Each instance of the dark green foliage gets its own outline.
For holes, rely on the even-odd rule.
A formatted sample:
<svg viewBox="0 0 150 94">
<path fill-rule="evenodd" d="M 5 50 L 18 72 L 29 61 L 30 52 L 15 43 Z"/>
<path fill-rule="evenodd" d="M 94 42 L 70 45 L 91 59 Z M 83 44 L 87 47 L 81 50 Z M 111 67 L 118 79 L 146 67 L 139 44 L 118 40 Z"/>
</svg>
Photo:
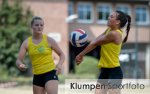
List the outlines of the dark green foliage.
<svg viewBox="0 0 150 94">
<path fill-rule="evenodd" d="M 20 71 L 16 68 L 15 62 L 18 55 L 19 48 L 24 39 L 28 37 L 30 34 L 30 28 L 29 24 L 31 19 L 32 13 L 29 9 L 27 10 L 23 10 L 22 5 L 22 4 L 21 0 L 13 0 L 13 4 L 8 2 L 10 0 L 2 0 L 2 2 L 0 6 L 0 67 L 7 68 L 4 70 L 7 70 L 9 75 L 15 75 L 19 74 Z M 4 66 L 6 67 L 3 67 Z"/>
</svg>

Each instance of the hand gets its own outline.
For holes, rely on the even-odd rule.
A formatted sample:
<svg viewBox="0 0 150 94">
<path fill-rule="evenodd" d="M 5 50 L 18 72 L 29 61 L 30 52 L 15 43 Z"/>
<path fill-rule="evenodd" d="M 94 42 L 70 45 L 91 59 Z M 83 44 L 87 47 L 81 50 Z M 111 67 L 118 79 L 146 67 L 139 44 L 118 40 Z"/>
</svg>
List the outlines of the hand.
<svg viewBox="0 0 150 94">
<path fill-rule="evenodd" d="M 27 68 L 25 64 L 21 64 L 17 67 L 22 71 L 25 71 Z"/>
<path fill-rule="evenodd" d="M 62 69 L 62 64 L 57 64 L 56 67 L 56 75 L 60 74 Z"/>
<path fill-rule="evenodd" d="M 80 55 L 80 54 L 76 56 L 75 60 L 78 66 L 83 60 L 83 55 Z"/>
</svg>

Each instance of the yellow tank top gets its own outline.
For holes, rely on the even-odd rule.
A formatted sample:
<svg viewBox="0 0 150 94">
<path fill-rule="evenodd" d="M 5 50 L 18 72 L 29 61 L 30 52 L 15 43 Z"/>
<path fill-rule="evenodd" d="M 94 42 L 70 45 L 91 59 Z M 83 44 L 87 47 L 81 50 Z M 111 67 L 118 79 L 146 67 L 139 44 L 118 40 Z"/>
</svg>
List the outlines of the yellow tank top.
<svg viewBox="0 0 150 94">
<path fill-rule="evenodd" d="M 98 66 L 100 68 L 112 68 L 120 66 L 119 57 L 119 56 L 121 49 L 122 43 L 118 44 L 118 45 L 114 43 L 107 43 L 109 44 L 101 45 L 101 49 L 100 54 L 101 55 L 100 60 Z M 105 34 L 109 34 L 107 33 L 111 32 L 111 29 L 109 28 L 107 29 Z M 122 31 L 118 29 L 118 30 L 115 31 L 119 32 L 122 36 Z"/>
<path fill-rule="evenodd" d="M 43 37 L 40 43 L 38 44 L 37 45 L 32 42 L 32 36 L 28 38 L 28 51 L 32 64 L 33 74 L 40 74 L 48 72 L 56 68 L 55 67 L 54 61 L 52 55 L 52 49 L 50 48 L 48 44 L 47 37 L 46 35 L 42 35 Z"/>
</svg>

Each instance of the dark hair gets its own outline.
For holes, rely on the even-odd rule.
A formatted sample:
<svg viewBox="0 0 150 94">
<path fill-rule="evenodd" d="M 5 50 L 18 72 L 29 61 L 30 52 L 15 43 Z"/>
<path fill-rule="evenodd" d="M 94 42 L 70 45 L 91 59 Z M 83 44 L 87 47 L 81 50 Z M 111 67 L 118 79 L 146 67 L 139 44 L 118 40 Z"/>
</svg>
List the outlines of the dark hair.
<svg viewBox="0 0 150 94">
<path fill-rule="evenodd" d="M 128 15 L 122 12 L 117 10 L 116 12 L 119 14 L 117 18 L 117 20 L 120 20 L 120 28 L 123 28 L 126 24 L 127 22 L 127 26 L 126 31 L 127 32 L 126 36 L 123 41 L 124 44 L 126 41 L 127 41 L 130 29 L 131 19 L 132 18 Z"/>
<path fill-rule="evenodd" d="M 37 16 L 36 16 L 32 18 L 31 22 L 31 26 L 32 26 L 35 20 L 42 20 L 42 18 Z"/>
</svg>

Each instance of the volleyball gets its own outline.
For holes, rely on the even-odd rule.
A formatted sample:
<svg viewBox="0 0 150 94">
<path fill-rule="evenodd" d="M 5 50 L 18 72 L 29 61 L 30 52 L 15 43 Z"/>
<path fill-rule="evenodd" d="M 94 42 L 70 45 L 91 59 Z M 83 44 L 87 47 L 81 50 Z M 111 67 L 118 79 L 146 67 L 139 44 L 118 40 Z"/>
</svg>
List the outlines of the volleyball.
<svg viewBox="0 0 150 94">
<path fill-rule="evenodd" d="M 77 30 L 72 31 L 70 35 L 70 41 L 72 45 L 76 47 L 80 47 L 84 46 L 87 42 L 88 36 L 84 30 L 80 29 L 75 29 Z"/>
</svg>

